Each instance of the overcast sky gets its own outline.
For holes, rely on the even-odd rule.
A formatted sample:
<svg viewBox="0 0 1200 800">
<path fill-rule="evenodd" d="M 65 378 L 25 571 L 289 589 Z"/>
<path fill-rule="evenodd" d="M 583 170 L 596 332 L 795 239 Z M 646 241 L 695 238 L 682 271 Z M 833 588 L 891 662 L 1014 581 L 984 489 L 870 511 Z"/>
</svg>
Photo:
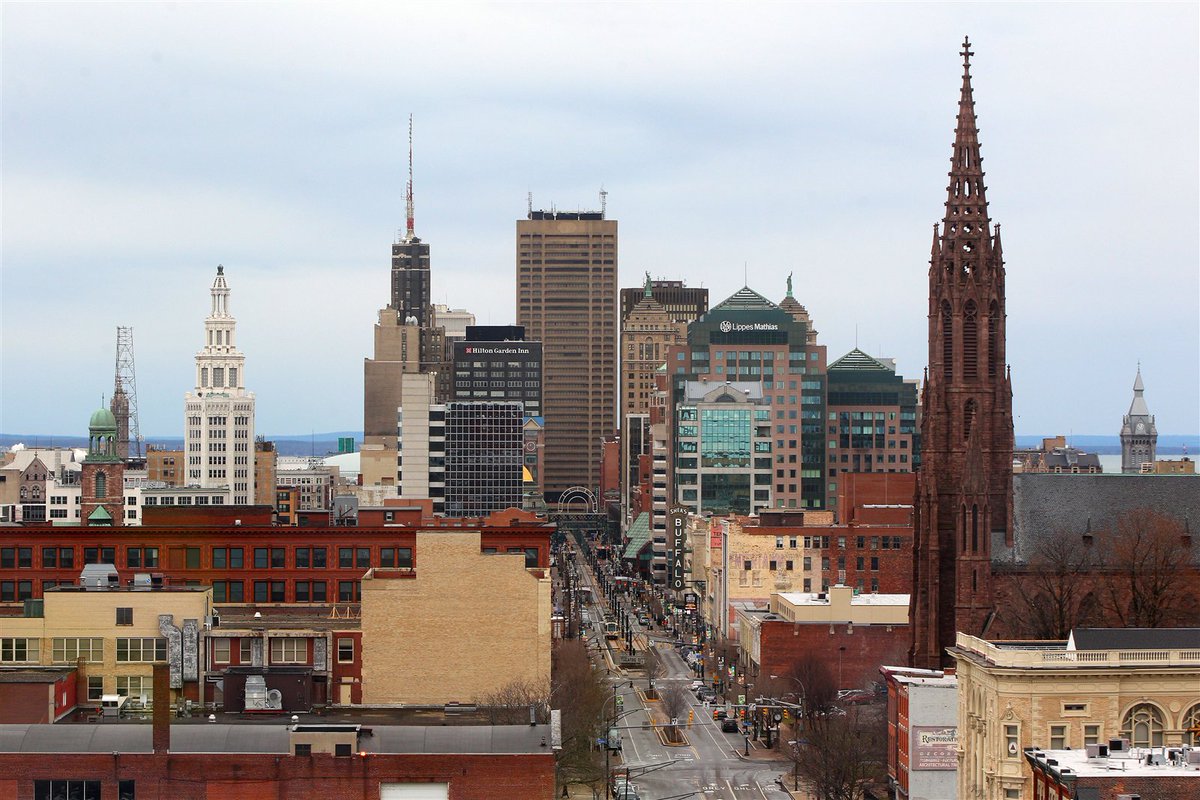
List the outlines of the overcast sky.
<svg viewBox="0 0 1200 800">
<path fill-rule="evenodd" d="M 112 392 L 116 326 L 133 326 L 142 434 L 179 436 L 217 263 L 225 264 L 248 386 L 258 396 L 258 431 L 267 435 L 361 429 L 363 369 L 378 309 L 387 304 L 391 241 L 403 226 L 408 114 L 415 114 L 416 232 L 432 246 L 433 297 L 493 325 L 514 322 L 515 224 L 531 191 L 535 207 L 595 208 L 603 185 L 610 217 L 619 220 L 621 286 L 639 285 L 644 272 L 707 287 L 714 305 L 747 283 L 778 302 L 789 271 L 832 360 L 854 347 L 896 359 L 902 375 L 919 378 L 927 359 L 927 274 L 932 225 L 943 213 L 965 34 L 972 36 L 974 84 L 991 215 L 1003 227 L 1008 289 L 1008 346 L 1017 434 L 1117 434 L 1139 361 L 1160 434 L 1200 431 L 1200 241 L 1197 4 L 490 4 L 5 4 L 3 13 L 3 298 L 1 432 L 84 435 L 91 411 Z"/>
</svg>

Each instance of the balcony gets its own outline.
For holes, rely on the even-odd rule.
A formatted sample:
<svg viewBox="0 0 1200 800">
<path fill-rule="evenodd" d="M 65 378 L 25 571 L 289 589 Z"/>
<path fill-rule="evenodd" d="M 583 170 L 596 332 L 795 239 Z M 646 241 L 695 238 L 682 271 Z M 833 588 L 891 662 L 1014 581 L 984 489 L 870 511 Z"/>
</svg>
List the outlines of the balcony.
<svg viewBox="0 0 1200 800">
<path fill-rule="evenodd" d="M 976 655 L 996 666 L 1055 670 L 1081 668 L 1097 669 L 1139 667 L 1200 667 L 1200 649 L 1150 650 L 1067 650 L 1064 645 L 1047 644 L 1043 646 L 1032 646 L 1026 643 L 1010 646 L 996 644 L 959 632 L 956 638 L 956 646 L 959 650 Z"/>
</svg>

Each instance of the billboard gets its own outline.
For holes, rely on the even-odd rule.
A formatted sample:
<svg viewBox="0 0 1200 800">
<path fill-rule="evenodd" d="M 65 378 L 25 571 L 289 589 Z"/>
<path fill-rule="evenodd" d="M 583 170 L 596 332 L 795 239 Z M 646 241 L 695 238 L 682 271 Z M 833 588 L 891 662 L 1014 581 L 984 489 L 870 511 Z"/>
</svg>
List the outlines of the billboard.
<svg viewBox="0 0 1200 800">
<path fill-rule="evenodd" d="M 912 726 L 911 769 L 940 770 L 957 770 L 957 730 L 955 726 Z"/>
<path fill-rule="evenodd" d="M 667 557 L 668 579 L 670 588 L 676 591 L 681 591 L 685 588 L 684 559 L 686 544 L 686 524 L 689 511 L 686 507 L 676 506 L 668 509 L 667 542 Z"/>
</svg>

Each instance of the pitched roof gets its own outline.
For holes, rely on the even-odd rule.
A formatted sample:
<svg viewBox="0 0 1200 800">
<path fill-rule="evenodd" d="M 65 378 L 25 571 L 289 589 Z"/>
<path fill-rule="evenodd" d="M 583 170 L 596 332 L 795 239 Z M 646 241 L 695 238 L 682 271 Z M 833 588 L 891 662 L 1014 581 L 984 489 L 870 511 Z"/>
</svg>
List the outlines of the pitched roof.
<svg viewBox="0 0 1200 800">
<path fill-rule="evenodd" d="M 1067 650 L 1145 650 L 1200 649 L 1200 628 L 1077 628 L 1072 631 Z"/>
<path fill-rule="evenodd" d="M 712 308 L 709 312 L 718 310 L 737 311 L 778 310 L 779 306 L 746 286 Z"/>
<path fill-rule="evenodd" d="M 886 364 L 859 349 L 855 348 L 829 365 L 827 371 L 842 370 L 868 370 L 883 371 L 894 374 L 894 370 Z"/>
</svg>

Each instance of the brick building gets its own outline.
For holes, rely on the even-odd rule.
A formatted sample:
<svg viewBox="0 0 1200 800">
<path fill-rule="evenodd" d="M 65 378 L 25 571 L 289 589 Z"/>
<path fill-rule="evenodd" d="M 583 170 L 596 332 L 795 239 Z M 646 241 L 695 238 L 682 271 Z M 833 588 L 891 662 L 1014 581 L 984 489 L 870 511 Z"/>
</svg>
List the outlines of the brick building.
<svg viewBox="0 0 1200 800">
<path fill-rule="evenodd" d="M 826 593 L 781 593 L 772 595 L 768 611 L 738 611 L 739 642 L 749 678 L 763 689 L 769 680 L 772 689 L 779 689 L 794 664 L 804 656 L 816 652 L 825 654 L 826 664 L 839 689 L 862 688 L 874 681 L 882 664 L 893 663 L 906 653 L 908 638 L 908 594 L 857 594 L 848 586 L 834 586 Z"/>
<path fill-rule="evenodd" d="M 889 666 L 881 666 L 880 671 L 884 677 L 887 693 L 887 761 L 889 785 L 897 800 L 952 800 L 956 799 L 957 771 L 957 684 L 955 676 L 938 671 Z"/>
<path fill-rule="evenodd" d="M 132 798 L 139 800 L 213 800 L 250 797 L 385 800 L 408 798 L 420 800 L 550 800 L 554 797 L 555 769 L 549 726 L 477 726 L 431 727 L 375 725 L 370 730 L 356 725 L 207 724 L 171 724 L 165 737 L 148 725 L 0 725 L 0 796 L 17 800 L 50 800 L 58 796 Z"/>
</svg>

